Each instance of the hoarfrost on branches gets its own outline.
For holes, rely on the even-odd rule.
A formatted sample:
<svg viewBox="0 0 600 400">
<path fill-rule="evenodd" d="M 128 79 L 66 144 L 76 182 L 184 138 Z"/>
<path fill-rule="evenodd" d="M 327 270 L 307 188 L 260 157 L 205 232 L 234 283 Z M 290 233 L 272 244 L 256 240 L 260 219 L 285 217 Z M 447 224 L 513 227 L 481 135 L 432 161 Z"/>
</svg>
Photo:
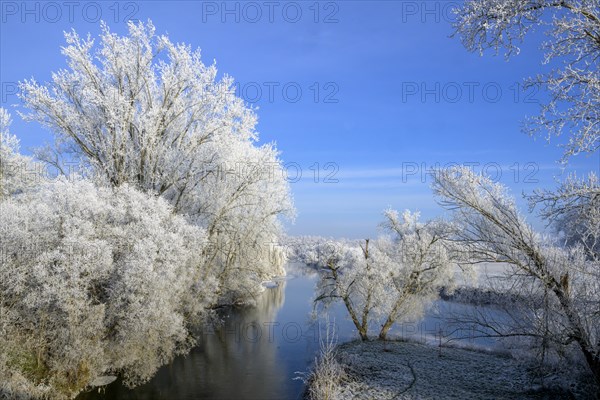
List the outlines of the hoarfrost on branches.
<svg viewBox="0 0 600 400">
<path fill-rule="evenodd" d="M 595 0 L 468 0 L 455 10 L 457 17 L 454 28 L 468 50 L 482 53 L 488 49 L 498 50 L 505 48 L 507 58 L 519 52 L 518 44 L 523 40 L 528 32 L 537 27 L 542 29 L 550 37 L 542 46 L 545 52 L 544 62 L 553 67 L 551 71 L 528 79 L 527 85 L 542 87 L 548 91 L 550 98 L 542 107 L 539 115 L 528 120 L 524 130 L 532 135 L 543 134 L 550 140 L 552 136 L 569 135 L 564 147 L 563 162 L 580 153 L 592 153 L 600 148 L 600 129 L 599 125 L 600 87 L 599 62 L 600 48 L 600 2 Z"/>
<path fill-rule="evenodd" d="M 600 261 L 600 183 L 596 174 L 590 173 L 586 179 L 581 179 L 572 174 L 555 191 L 539 190 L 528 196 L 532 209 L 537 205 L 541 206 L 540 215 L 553 226 L 561 241 L 567 246 L 583 246 L 588 258 L 595 261 Z"/>
</svg>

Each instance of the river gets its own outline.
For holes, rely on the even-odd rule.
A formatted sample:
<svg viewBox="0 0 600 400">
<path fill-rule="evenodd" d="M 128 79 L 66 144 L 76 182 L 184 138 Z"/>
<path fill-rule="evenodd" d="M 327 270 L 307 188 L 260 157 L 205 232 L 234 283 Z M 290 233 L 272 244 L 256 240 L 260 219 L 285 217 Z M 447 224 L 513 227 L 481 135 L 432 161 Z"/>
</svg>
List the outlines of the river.
<svg viewBox="0 0 600 400">
<path fill-rule="evenodd" d="M 149 382 L 130 390 L 117 381 L 98 392 L 83 393 L 77 398 L 88 400 L 111 399 L 194 399 L 301 399 L 304 389 L 302 380 L 298 379 L 298 372 L 306 372 L 314 360 L 328 322 L 321 318 L 312 318 L 313 307 L 312 300 L 317 277 L 316 273 L 305 268 L 296 267 L 288 271 L 288 276 L 278 282 L 278 287 L 267 289 L 260 295 L 255 306 L 231 309 L 223 315 L 224 322 L 220 328 L 206 331 L 199 335 L 197 346 L 187 355 L 175 358 L 172 363 L 161 368 Z M 435 344 L 441 322 L 430 312 L 422 321 L 397 325 L 391 332 Z M 339 343 L 359 337 L 341 304 L 329 309 L 329 324 L 335 327 L 334 332 Z M 437 302 L 443 306 L 445 302 Z"/>
</svg>

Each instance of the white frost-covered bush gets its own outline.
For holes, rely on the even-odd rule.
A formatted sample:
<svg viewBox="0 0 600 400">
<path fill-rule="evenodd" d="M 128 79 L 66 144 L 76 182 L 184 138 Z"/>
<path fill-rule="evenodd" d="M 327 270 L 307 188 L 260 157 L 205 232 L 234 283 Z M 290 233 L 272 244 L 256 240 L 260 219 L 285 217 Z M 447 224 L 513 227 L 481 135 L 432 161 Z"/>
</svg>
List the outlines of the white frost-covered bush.
<svg viewBox="0 0 600 400">
<path fill-rule="evenodd" d="M 159 366 L 167 362 L 177 353 L 189 349 L 190 338 L 186 325 L 200 316 L 204 306 L 213 302 L 214 280 L 205 276 L 200 258 L 206 241 L 206 233 L 175 214 L 165 200 L 144 194 L 127 185 L 116 188 L 99 188 L 87 181 L 60 180 L 43 185 L 36 190 L 7 198 L 0 202 L 0 247 L 2 259 L 0 271 L 0 390 L 10 394 L 48 395 L 58 397 L 75 395 L 96 377 L 109 373 L 120 373 L 127 384 L 134 385 L 149 379 Z"/>
</svg>

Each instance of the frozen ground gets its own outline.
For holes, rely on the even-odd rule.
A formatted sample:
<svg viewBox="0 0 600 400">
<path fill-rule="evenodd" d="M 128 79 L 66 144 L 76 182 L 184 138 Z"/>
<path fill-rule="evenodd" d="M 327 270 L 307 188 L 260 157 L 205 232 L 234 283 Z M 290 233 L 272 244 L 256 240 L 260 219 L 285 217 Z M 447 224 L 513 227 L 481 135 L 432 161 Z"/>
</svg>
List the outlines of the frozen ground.
<svg viewBox="0 0 600 400">
<path fill-rule="evenodd" d="M 531 399 L 582 399 L 589 398 L 589 389 L 584 385 L 572 385 L 569 391 L 562 389 L 542 389 L 538 386 L 533 385 L 525 366 L 510 357 L 454 348 L 442 348 L 441 355 L 438 348 L 410 342 L 386 342 L 377 341 L 362 343 L 357 341 L 339 345 L 337 358 L 347 373 L 339 393 L 342 399 Z"/>
</svg>

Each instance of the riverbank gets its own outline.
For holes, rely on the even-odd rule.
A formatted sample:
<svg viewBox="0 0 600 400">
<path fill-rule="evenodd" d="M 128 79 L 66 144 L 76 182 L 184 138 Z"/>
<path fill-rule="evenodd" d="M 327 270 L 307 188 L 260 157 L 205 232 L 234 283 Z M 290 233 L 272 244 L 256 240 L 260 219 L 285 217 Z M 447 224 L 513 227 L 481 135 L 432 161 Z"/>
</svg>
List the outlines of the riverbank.
<svg viewBox="0 0 600 400">
<path fill-rule="evenodd" d="M 572 384 L 567 391 L 558 384 L 550 384 L 545 388 L 534 384 L 528 371 L 526 365 L 509 356 L 455 348 L 438 348 L 417 343 L 396 341 L 390 342 L 373 341 L 369 342 L 354 341 L 337 346 L 335 353 L 335 359 L 343 372 L 333 390 L 332 397 L 342 399 L 432 399 L 517 399 L 584 399 L 591 398 L 591 388 L 583 384 Z"/>
</svg>

